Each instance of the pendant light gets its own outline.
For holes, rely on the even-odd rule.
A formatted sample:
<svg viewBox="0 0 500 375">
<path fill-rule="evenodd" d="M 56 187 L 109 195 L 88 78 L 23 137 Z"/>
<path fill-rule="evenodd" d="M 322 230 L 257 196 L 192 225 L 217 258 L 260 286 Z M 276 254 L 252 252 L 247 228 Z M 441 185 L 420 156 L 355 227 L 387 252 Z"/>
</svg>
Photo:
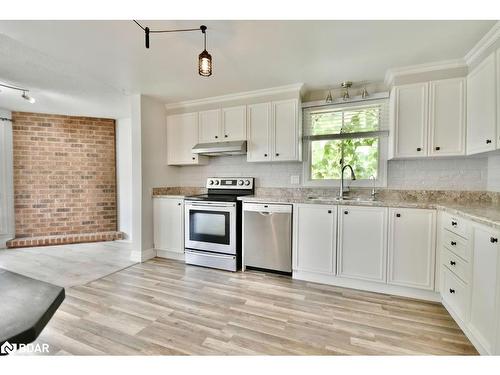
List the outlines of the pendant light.
<svg viewBox="0 0 500 375">
<path fill-rule="evenodd" d="M 208 77 L 212 75 L 212 57 L 208 52 L 206 49 L 206 31 L 207 27 L 203 25 L 200 28 L 203 34 L 204 38 L 204 48 L 203 52 L 199 54 L 198 69 L 199 75 L 206 77 Z"/>
<path fill-rule="evenodd" d="M 4 87 L 9 89 L 16 90 L 22 92 L 21 97 L 29 102 L 29 103 L 33 104 L 36 102 L 35 98 L 32 97 L 28 95 L 29 90 L 24 88 L 13 86 L 1 83 L 0 82 L 0 87 Z"/>
</svg>

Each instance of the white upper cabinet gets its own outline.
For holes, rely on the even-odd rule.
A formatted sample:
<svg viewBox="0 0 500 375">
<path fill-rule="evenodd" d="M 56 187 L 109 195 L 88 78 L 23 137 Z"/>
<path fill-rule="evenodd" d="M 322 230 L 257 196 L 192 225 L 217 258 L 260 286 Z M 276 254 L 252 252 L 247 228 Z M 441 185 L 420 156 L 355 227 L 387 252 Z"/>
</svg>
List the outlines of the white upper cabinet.
<svg viewBox="0 0 500 375">
<path fill-rule="evenodd" d="M 227 141 L 233 141 L 246 140 L 246 123 L 247 119 L 246 110 L 246 106 L 238 106 L 234 107 L 221 108 L 221 114 L 222 122 L 221 127 L 222 131 L 221 136 L 222 140 Z"/>
<path fill-rule="evenodd" d="M 294 271 L 312 272 L 322 274 L 331 275 L 335 274 L 336 223 L 337 211 L 337 206 L 310 204 L 297 204 L 294 209 L 294 230 L 295 236 L 294 240 L 293 265 Z"/>
<path fill-rule="evenodd" d="M 488 353 L 492 354 L 495 352 L 497 324 L 500 322 L 498 302 L 499 272 L 500 248 L 499 244 L 500 234 L 488 228 L 478 226 L 474 228 L 473 239 L 473 249 L 471 293 L 469 328 Z"/>
<path fill-rule="evenodd" d="M 417 83 L 408 85 L 398 86 L 394 88 L 392 93 L 394 97 L 392 101 L 393 107 L 391 110 L 393 119 L 393 142 L 394 158 L 414 158 L 427 156 L 427 136 L 428 114 L 428 83 Z"/>
<path fill-rule="evenodd" d="M 202 111 L 198 113 L 199 121 L 199 143 L 205 143 L 216 142 L 221 141 L 221 113 L 220 109 L 216 109 L 212 110 Z"/>
<path fill-rule="evenodd" d="M 184 216 L 183 199 L 171 198 L 153 198 L 153 207 L 154 243 L 155 250 L 163 250 L 180 254 L 184 253 Z"/>
<path fill-rule="evenodd" d="M 247 132 L 247 161 L 258 162 L 267 161 L 271 161 L 270 149 L 271 119 L 271 103 L 262 103 L 258 104 L 250 105 L 247 108 L 248 123 Z"/>
<path fill-rule="evenodd" d="M 473 70 L 470 72 L 467 78 L 467 155 L 490 151 L 496 149 L 497 109 L 497 101 L 496 96 L 497 92 L 496 69 L 496 62 L 495 53 L 492 53 Z"/>
<path fill-rule="evenodd" d="M 388 283 L 390 284 L 410 287 L 430 290 L 434 290 L 435 258 L 435 238 L 436 214 L 434 210 L 420 209 L 403 209 L 391 208 L 389 211 L 389 218 L 388 275 Z"/>
<path fill-rule="evenodd" d="M 248 124 L 247 135 L 247 161 L 251 162 L 274 161 L 301 161 L 300 121 L 299 110 L 299 102 L 297 98 L 287 100 L 249 105 L 247 108 Z"/>
<path fill-rule="evenodd" d="M 170 165 L 204 164 L 208 162 L 207 158 L 192 153 L 192 149 L 198 142 L 198 113 L 188 113 L 186 114 L 182 114 L 172 115 L 167 117 L 167 163 Z"/>
<path fill-rule="evenodd" d="M 339 206 L 338 272 L 339 276 L 370 281 L 385 282 L 386 278 L 387 240 L 387 208 L 383 207 Z"/>
<path fill-rule="evenodd" d="M 429 156 L 444 156 L 465 155 L 465 127 L 466 123 L 465 114 L 465 84 L 466 82 L 464 78 L 457 78 L 430 82 L 429 113 Z"/>
<path fill-rule="evenodd" d="M 289 161 L 298 160 L 299 146 L 300 141 L 298 134 L 299 130 L 298 121 L 298 100 L 294 99 L 290 100 L 272 102 L 272 107 L 274 130 L 272 137 L 274 146 L 273 155 L 273 159 L 277 161 Z"/>
<path fill-rule="evenodd" d="M 497 149 L 500 149 L 500 49 L 498 49 L 496 53 L 496 65 L 497 63 L 496 72 L 496 76 L 497 96 L 497 110 L 496 114 L 497 126 Z M 499 345 L 500 347 L 500 342 Z"/>
</svg>

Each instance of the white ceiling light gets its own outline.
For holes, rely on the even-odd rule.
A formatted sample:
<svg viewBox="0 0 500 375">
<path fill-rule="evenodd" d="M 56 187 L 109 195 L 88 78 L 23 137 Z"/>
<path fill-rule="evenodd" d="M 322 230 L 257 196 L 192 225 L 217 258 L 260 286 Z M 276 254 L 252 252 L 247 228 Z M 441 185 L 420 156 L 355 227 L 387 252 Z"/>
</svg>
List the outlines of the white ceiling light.
<svg viewBox="0 0 500 375">
<path fill-rule="evenodd" d="M 0 83 L 0 86 L 14 90 L 21 91 L 22 93 L 21 97 L 26 100 L 32 104 L 36 102 L 35 98 L 32 97 L 27 94 L 29 91 L 30 90 L 26 89 L 9 85 Z"/>
</svg>

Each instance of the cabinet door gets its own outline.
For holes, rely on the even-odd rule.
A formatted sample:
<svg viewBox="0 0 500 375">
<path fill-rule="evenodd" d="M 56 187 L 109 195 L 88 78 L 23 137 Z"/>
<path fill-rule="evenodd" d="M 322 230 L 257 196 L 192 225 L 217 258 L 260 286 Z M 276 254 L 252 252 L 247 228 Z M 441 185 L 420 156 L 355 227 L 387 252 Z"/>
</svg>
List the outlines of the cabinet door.
<svg viewBox="0 0 500 375">
<path fill-rule="evenodd" d="M 335 275 L 335 242 L 337 207 L 333 206 L 310 204 L 298 204 L 294 212 L 294 219 L 296 235 L 296 240 L 294 256 L 294 270 L 326 274 L 331 275 Z"/>
<path fill-rule="evenodd" d="M 391 208 L 389 211 L 389 234 L 388 257 L 388 283 L 391 284 L 431 290 L 434 288 L 435 260 L 435 227 L 436 223 L 435 216 L 435 211 L 423 209 L 401 209 Z"/>
<path fill-rule="evenodd" d="M 395 97 L 393 102 L 394 108 L 393 121 L 395 121 L 394 128 L 395 133 L 394 138 L 394 156 L 398 158 L 415 157 L 423 157 L 427 156 L 427 135 L 428 113 L 428 82 L 395 87 L 394 91 Z"/>
<path fill-rule="evenodd" d="M 200 157 L 192 153 L 192 149 L 198 141 L 198 113 L 186 113 L 188 114 L 183 114 L 168 116 L 167 121 L 167 142 L 168 164 L 171 165 L 177 165 L 196 164 L 207 161 L 205 157 Z"/>
<path fill-rule="evenodd" d="M 499 257 L 500 249 L 499 242 L 500 234 L 487 228 L 478 226 L 474 228 L 473 241 L 473 251 L 470 314 L 469 327 L 472 332 L 489 353 L 493 353 L 496 337 L 496 329 L 499 318 L 496 296 L 497 297 Z"/>
<path fill-rule="evenodd" d="M 497 134 L 496 132 L 497 140 L 497 149 L 500 149 L 500 49 L 498 49 L 496 53 L 496 76 L 497 98 L 497 109 L 496 113 L 497 127 Z M 500 341 L 499 343 L 499 352 L 500 350 Z"/>
<path fill-rule="evenodd" d="M 248 118 L 247 125 L 248 126 L 247 133 L 247 161 L 252 162 L 271 161 L 270 148 L 270 144 L 269 140 L 270 136 L 271 120 L 271 103 L 261 103 L 259 104 L 249 105 L 247 108 L 247 114 Z"/>
<path fill-rule="evenodd" d="M 227 141 L 246 140 L 246 106 L 238 106 L 236 107 L 222 108 L 222 136 L 223 140 Z"/>
<path fill-rule="evenodd" d="M 472 71 L 469 74 L 467 78 L 467 155 L 490 151 L 496 149 L 496 110 L 497 106 L 496 97 L 496 73 L 495 54 L 492 53 Z"/>
<path fill-rule="evenodd" d="M 431 81 L 430 87 L 429 130 L 430 134 L 429 143 L 429 155 L 434 156 L 442 156 L 465 155 L 465 78 L 459 78 L 436 81 Z"/>
<path fill-rule="evenodd" d="M 184 244 L 183 240 L 184 236 L 183 229 L 183 199 L 163 198 L 153 198 L 153 211 L 154 241 L 155 249 L 160 250 L 165 250 L 178 253 L 184 253 Z"/>
<path fill-rule="evenodd" d="M 339 276 L 372 281 L 386 282 L 387 238 L 387 208 L 381 207 L 368 207 L 340 206 L 339 221 L 338 272 Z"/>
<path fill-rule="evenodd" d="M 273 150 L 272 159 L 275 161 L 293 161 L 298 160 L 298 150 L 299 146 L 298 129 L 298 99 L 292 99 L 290 100 L 286 100 L 274 102 L 272 104 L 273 121 L 274 129 L 272 136 Z"/>
<path fill-rule="evenodd" d="M 211 110 L 203 111 L 199 112 L 199 143 L 205 143 L 216 142 L 221 141 L 220 121 L 220 117 L 221 109 Z"/>
</svg>

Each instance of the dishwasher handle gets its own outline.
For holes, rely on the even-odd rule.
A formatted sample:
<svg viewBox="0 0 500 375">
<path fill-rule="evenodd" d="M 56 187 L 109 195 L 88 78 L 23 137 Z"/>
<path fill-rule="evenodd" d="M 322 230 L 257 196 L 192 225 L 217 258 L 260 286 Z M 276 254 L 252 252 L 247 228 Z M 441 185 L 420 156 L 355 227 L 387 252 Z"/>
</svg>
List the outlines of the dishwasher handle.
<svg viewBox="0 0 500 375">
<path fill-rule="evenodd" d="M 256 203 L 243 203 L 243 211 L 257 212 L 262 214 L 263 212 L 266 217 L 266 214 L 280 213 L 287 213 L 292 214 L 292 205 L 288 204 L 278 204 Z"/>
</svg>

